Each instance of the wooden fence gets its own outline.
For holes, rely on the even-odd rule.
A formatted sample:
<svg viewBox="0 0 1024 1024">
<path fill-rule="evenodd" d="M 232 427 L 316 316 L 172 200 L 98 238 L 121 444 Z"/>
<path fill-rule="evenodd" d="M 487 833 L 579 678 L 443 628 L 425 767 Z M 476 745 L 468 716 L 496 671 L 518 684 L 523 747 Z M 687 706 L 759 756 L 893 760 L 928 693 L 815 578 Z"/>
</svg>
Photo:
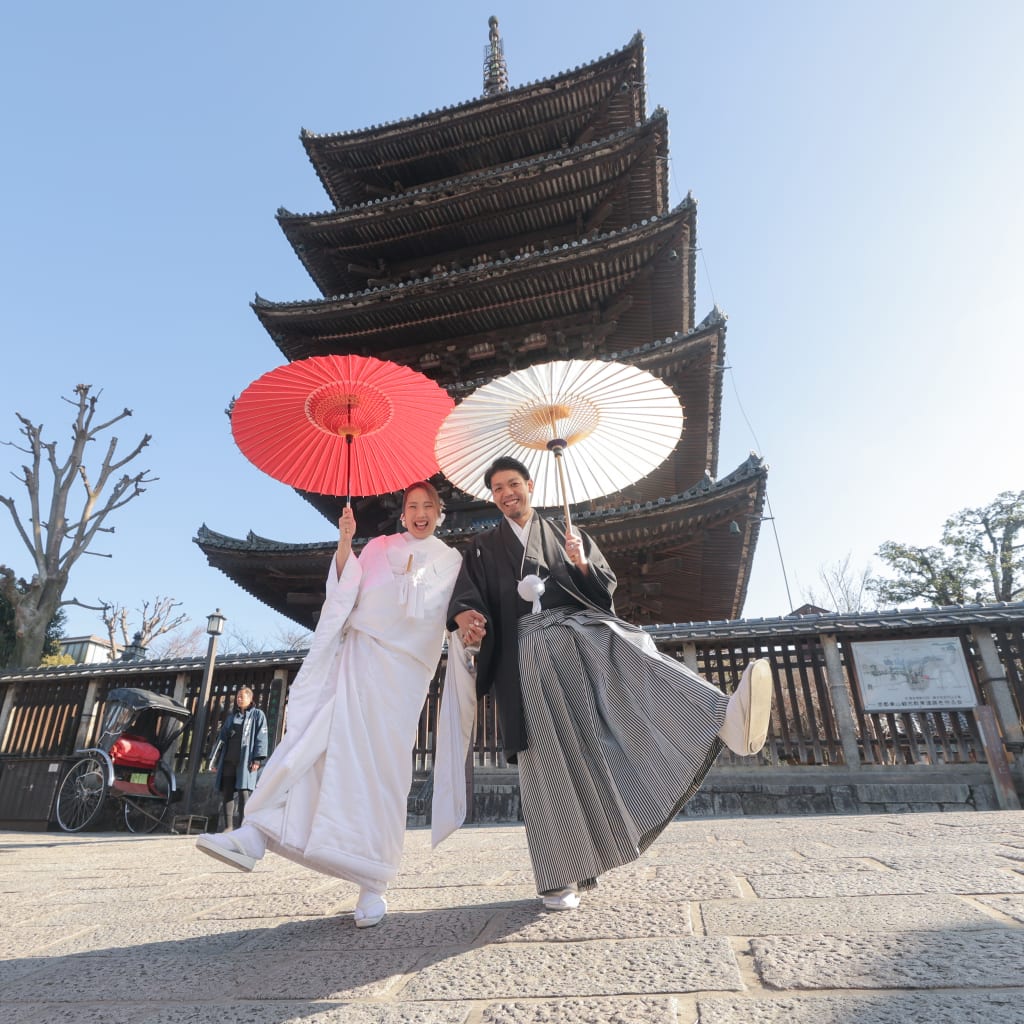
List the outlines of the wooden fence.
<svg viewBox="0 0 1024 1024">
<path fill-rule="evenodd" d="M 774 669 L 775 695 L 769 741 L 755 762 L 765 766 L 935 766 L 986 761 L 986 749 L 975 713 L 951 709 L 909 713 L 865 711 L 850 645 L 856 641 L 954 637 L 963 649 L 979 705 L 993 708 L 1006 758 L 1012 764 L 1024 749 L 1024 602 L 1009 604 L 848 615 L 823 615 L 654 627 L 650 632 L 664 654 L 681 660 L 727 692 L 733 689 L 746 662 L 766 656 Z M 194 712 L 203 677 L 204 659 L 195 658 L 174 662 L 136 662 L 52 668 L 0 675 L 0 757 L 66 756 L 96 740 L 107 694 L 114 686 L 134 686 L 156 690 L 180 700 Z M 287 690 L 301 663 L 301 653 L 275 652 L 254 655 L 230 655 L 216 661 L 203 746 L 205 756 L 237 688 L 246 684 L 255 691 L 255 704 L 267 713 L 272 737 L 278 741 L 284 730 Z M 444 666 L 443 658 L 426 700 L 412 751 L 414 771 L 422 777 L 432 769 Z M 478 707 L 474 763 L 478 768 L 505 766 L 495 707 L 488 697 Z M 179 773 L 187 763 L 192 735 L 184 733 L 175 759 Z M 726 751 L 723 763 L 739 762 Z"/>
</svg>

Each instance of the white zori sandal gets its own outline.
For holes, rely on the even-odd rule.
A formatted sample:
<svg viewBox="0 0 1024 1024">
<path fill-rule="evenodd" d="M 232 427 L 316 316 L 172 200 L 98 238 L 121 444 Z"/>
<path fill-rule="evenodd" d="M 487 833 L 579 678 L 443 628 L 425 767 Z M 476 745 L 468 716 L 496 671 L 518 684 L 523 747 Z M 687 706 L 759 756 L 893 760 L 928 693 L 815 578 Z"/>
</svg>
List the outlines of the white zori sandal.
<svg viewBox="0 0 1024 1024">
<path fill-rule="evenodd" d="M 232 832 L 200 835 L 196 841 L 196 847 L 204 853 L 240 870 L 251 872 L 265 851 L 265 842 L 258 830 L 251 828 L 247 829 L 243 827 Z"/>
<path fill-rule="evenodd" d="M 725 744 L 735 753 L 741 756 L 750 756 L 759 752 L 765 744 L 770 721 L 773 680 L 770 662 L 762 657 L 750 663 L 746 667 L 739 683 L 729 700 L 723 725 L 718 734 Z"/>
<path fill-rule="evenodd" d="M 573 910 L 579 907 L 581 899 L 577 887 L 574 885 L 543 894 L 542 899 L 545 909 L 554 911 L 565 910 Z"/>
<path fill-rule="evenodd" d="M 363 890 L 360 894 L 354 914 L 356 928 L 368 928 L 378 925 L 386 915 L 388 909 L 386 900 L 379 894 L 368 890 Z"/>
</svg>

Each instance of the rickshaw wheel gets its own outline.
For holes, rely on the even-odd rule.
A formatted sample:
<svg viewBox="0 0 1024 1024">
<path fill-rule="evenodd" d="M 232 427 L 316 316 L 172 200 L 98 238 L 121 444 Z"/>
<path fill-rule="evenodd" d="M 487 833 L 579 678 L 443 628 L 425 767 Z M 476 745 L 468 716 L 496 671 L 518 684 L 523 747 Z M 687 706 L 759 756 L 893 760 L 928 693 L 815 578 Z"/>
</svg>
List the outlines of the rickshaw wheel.
<svg viewBox="0 0 1024 1024">
<path fill-rule="evenodd" d="M 64 831 L 74 832 L 84 829 L 97 818 L 107 794 L 106 765 L 99 759 L 90 755 L 75 763 L 64 777 L 57 794 L 56 813 L 58 823 Z"/>
<path fill-rule="evenodd" d="M 123 796 L 125 824 L 128 830 L 134 833 L 149 833 L 155 831 L 165 820 L 173 796 L 171 779 L 168 771 L 160 764 L 154 770 L 150 777 L 149 786 L 152 795 L 148 797 L 134 796 Z"/>
</svg>

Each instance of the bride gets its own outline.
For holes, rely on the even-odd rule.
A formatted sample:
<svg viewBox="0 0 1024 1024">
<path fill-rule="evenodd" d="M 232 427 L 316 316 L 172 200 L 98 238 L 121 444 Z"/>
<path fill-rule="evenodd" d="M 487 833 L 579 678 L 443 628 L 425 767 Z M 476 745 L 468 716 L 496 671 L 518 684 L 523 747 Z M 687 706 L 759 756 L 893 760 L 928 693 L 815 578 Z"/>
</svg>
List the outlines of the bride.
<svg viewBox="0 0 1024 1024">
<path fill-rule="evenodd" d="M 328 576 L 326 598 L 309 652 L 289 692 L 285 737 L 264 766 L 258 784 L 247 804 L 244 824 L 233 832 L 200 835 L 196 843 L 201 851 L 248 872 L 267 850 L 361 886 L 354 920 L 358 928 L 377 925 L 386 913 L 385 888 L 397 873 L 401 857 L 412 772 L 411 749 L 427 692 L 441 653 L 448 603 L 462 562 L 461 555 L 433 535 L 444 515 L 438 493 L 428 481 L 411 484 L 404 492 L 402 522 L 406 532 L 371 539 L 357 558 L 351 549 L 357 523 L 349 506 L 339 520 L 339 545 Z"/>
</svg>

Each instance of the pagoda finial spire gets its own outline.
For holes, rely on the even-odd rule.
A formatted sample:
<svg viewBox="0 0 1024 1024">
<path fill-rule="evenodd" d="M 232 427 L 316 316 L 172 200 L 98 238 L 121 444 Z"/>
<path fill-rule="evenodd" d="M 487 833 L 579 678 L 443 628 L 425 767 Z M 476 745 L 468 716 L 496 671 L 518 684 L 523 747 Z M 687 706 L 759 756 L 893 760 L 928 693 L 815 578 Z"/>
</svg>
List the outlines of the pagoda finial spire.
<svg viewBox="0 0 1024 1024">
<path fill-rule="evenodd" d="M 508 72 L 503 49 L 503 45 L 498 29 L 498 18 L 493 15 L 489 18 L 489 44 L 485 50 L 484 71 L 484 95 L 494 95 L 509 91 Z"/>
</svg>

